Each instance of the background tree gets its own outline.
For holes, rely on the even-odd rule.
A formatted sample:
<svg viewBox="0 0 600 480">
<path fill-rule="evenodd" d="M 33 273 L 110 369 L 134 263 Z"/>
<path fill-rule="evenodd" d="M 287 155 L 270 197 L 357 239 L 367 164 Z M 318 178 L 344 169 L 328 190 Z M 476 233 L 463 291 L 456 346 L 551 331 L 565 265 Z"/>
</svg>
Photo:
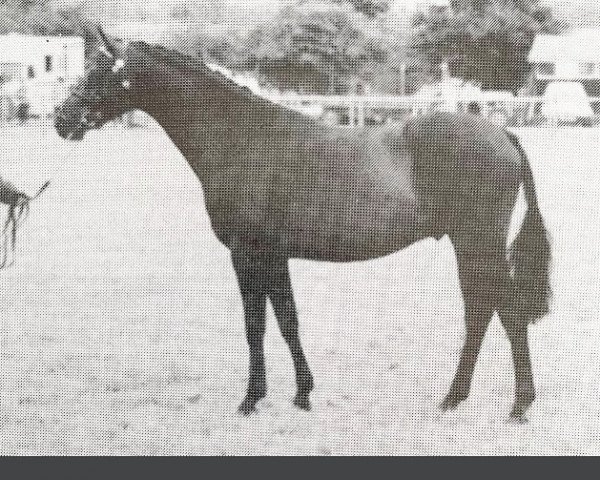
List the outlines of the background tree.
<svg viewBox="0 0 600 480">
<path fill-rule="evenodd" d="M 351 5 L 357 12 L 365 14 L 368 17 L 373 18 L 380 14 L 387 12 L 389 9 L 389 0 L 334 0 L 334 3 L 340 4 L 347 3 Z"/>
<path fill-rule="evenodd" d="M 353 82 L 366 79 L 376 67 L 384 64 L 386 60 L 386 52 L 381 37 L 373 33 L 369 18 L 360 19 L 357 15 L 342 8 L 324 9 L 305 9 L 300 5 L 284 8 L 274 20 L 261 25 L 250 32 L 243 48 L 243 52 L 238 57 L 238 68 L 254 69 L 259 75 L 270 83 L 282 89 L 292 89 L 318 93 L 342 93 L 348 91 Z"/>
<path fill-rule="evenodd" d="M 451 8 L 433 10 L 426 14 L 417 15 L 414 22 L 415 30 L 412 41 L 412 48 L 432 65 L 437 65 L 444 61 L 448 62 L 452 75 L 480 82 L 484 88 L 501 89 L 516 91 L 522 86 L 529 71 L 527 56 L 536 34 L 541 33 L 559 33 L 565 25 L 553 17 L 550 9 L 544 6 L 537 0 L 451 0 Z"/>
<path fill-rule="evenodd" d="M 84 37 L 88 48 L 96 42 L 96 32 L 95 25 L 85 19 L 78 8 L 60 9 L 54 9 L 47 0 L 2 0 L 0 4 L 0 34 L 15 33 L 38 35 L 75 35 Z"/>
</svg>

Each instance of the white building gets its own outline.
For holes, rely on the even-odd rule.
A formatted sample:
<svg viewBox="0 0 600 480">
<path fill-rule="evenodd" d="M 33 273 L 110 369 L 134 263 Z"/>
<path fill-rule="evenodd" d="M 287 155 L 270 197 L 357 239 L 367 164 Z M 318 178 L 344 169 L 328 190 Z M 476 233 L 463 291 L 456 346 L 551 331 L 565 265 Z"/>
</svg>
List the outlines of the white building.
<svg viewBox="0 0 600 480">
<path fill-rule="evenodd" d="M 5 108 L 7 103 L 15 104 L 24 102 L 28 104 L 30 113 L 34 115 L 45 116 L 52 113 L 54 109 L 69 93 L 69 87 L 78 81 L 84 74 L 84 40 L 79 37 L 58 37 L 9 34 L 0 37 L 0 92 Z"/>
<path fill-rule="evenodd" d="M 535 39 L 529 54 L 529 61 L 533 67 L 533 79 L 539 87 L 537 93 L 540 94 L 550 81 L 578 81 L 585 85 L 587 91 L 590 84 L 600 81 L 600 29 L 575 29 L 565 34 L 557 35 L 537 35 Z"/>
</svg>

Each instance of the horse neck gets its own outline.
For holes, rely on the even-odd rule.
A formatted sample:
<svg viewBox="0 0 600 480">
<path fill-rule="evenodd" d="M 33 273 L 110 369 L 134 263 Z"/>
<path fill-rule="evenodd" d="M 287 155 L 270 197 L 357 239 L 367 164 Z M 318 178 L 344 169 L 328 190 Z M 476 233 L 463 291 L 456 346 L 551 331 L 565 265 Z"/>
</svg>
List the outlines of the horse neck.
<svg viewBox="0 0 600 480">
<path fill-rule="evenodd" d="M 220 170 L 218 162 L 224 160 L 218 156 L 208 154 L 215 144 L 232 146 L 265 133 L 265 127 L 285 128 L 292 123 L 286 118 L 293 113 L 252 94 L 246 90 L 210 71 L 187 71 L 179 66 L 171 66 L 165 60 L 146 62 L 142 78 L 146 79 L 144 86 L 134 97 L 134 107 L 144 111 L 152 116 L 162 127 L 203 181 L 213 172 Z"/>
</svg>

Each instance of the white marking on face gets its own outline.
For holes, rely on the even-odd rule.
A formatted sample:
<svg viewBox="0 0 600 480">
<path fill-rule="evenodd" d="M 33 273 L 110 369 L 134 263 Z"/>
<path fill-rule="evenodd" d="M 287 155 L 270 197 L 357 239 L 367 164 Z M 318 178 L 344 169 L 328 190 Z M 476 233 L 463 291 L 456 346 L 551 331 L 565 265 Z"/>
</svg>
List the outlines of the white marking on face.
<svg viewBox="0 0 600 480">
<path fill-rule="evenodd" d="M 130 89 L 131 85 L 131 82 L 128 80 L 124 80 L 122 83 L 123 88 L 127 90 Z"/>
<path fill-rule="evenodd" d="M 123 59 L 120 58 L 116 60 L 114 66 L 112 67 L 112 71 L 113 73 L 117 73 L 124 68 L 125 63 Z"/>
<path fill-rule="evenodd" d="M 114 55 L 109 52 L 106 48 L 102 46 L 103 47 L 99 47 L 99 51 L 105 55 L 107 57 L 113 59 L 114 57 Z"/>
</svg>

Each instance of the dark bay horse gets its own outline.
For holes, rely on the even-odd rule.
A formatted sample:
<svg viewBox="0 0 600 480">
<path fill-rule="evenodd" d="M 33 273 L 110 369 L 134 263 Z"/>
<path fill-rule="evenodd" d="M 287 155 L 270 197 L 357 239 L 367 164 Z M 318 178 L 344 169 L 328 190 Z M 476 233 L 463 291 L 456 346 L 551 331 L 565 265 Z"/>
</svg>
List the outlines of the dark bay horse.
<svg viewBox="0 0 600 480">
<path fill-rule="evenodd" d="M 55 127 L 62 138 L 81 139 L 87 130 L 98 127 L 131 109 L 140 109 L 154 117 L 179 149 L 203 185 L 207 210 L 216 236 L 230 251 L 243 302 L 250 356 L 248 392 L 239 410 L 248 415 L 266 392 L 263 344 L 266 302 L 269 298 L 284 338 L 290 349 L 296 373 L 297 391 L 294 404 L 308 410 L 313 379 L 300 342 L 297 316 L 288 267 L 290 257 L 335 262 L 367 260 L 391 254 L 423 238 L 449 236 L 454 246 L 465 309 L 466 338 L 454 380 L 441 408 L 452 409 L 467 397 L 480 346 L 492 315 L 497 312 L 510 340 L 515 370 L 515 401 L 511 416 L 520 420 L 535 397 L 527 335 L 529 323 L 548 313 L 550 246 L 537 200 L 531 169 L 516 136 L 473 115 L 436 114 L 412 118 L 401 126 L 350 129 L 327 126 L 255 95 L 208 68 L 200 61 L 160 47 L 134 41 L 125 47 L 111 43 L 101 32 L 103 48 L 92 58 L 86 75 L 57 112 Z M 507 248 L 507 236 L 512 212 L 521 184 L 529 207 L 520 231 L 511 248 Z"/>
</svg>

